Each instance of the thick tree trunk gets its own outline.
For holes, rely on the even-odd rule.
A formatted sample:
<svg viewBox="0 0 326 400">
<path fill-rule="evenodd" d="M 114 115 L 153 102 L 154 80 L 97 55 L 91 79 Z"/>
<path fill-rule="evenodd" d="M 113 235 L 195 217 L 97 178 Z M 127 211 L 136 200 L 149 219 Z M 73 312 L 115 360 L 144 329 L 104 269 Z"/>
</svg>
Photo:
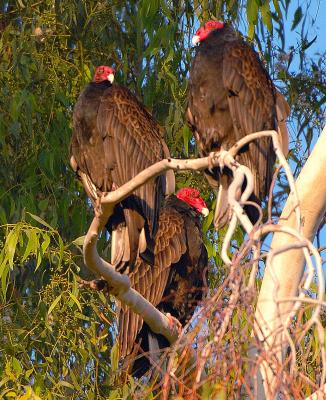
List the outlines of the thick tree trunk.
<svg viewBox="0 0 326 400">
<path fill-rule="evenodd" d="M 284 324 L 288 324 L 295 303 L 293 297 L 298 295 L 298 289 L 303 275 L 305 264 L 305 257 L 302 248 L 291 249 L 274 256 L 272 263 L 266 267 L 265 274 L 258 300 L 256 314 L 255 331 L 267 352 L 273 352 L 277 360 L 275 364 L 263 362 L 261 368 L 266 399 L 274 398 L 278 388 L 278 380 L 273 371 L 277 370 L 277 362 L 282 363 L 282 355 L 287 343 L 285 336 Z M 301 233 L 308 241 L 313 241 L 326 210 L 326 181 L 325 177 L 326 169 L 326 127 L 322 133 L 296 182 L 296 186 L 299 198 L 301 214 Z M 293 208 L 293 196 L 290 194 L 280 218 L 279 226 L 297 229 L 297 222 Z M 299 240 L 290 235 L 277 232 L 273 237 L 271 248 L 275 250 L 286 245 L 298 244 Z M 280 299 L 292 298 L 292 301 L 281 302 Z M 324 282 L 320 282 L 320 290 L 324 291 Z"/>
</svg>

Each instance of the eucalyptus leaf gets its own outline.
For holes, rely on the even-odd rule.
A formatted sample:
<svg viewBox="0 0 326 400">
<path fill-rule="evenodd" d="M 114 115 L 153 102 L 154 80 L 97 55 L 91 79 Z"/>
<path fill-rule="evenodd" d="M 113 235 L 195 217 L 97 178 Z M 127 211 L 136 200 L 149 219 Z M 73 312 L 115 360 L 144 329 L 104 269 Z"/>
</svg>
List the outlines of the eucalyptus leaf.
<svg viewBox="0 0 326 400">
<path fill-rule="evenodd" d="M 29 212 L 26 213 L 28 214 L 36 221 L 42 225 L 48 228 L 48 229 L 53 230 L 53 228 L 46 222 L 40 217 Z"/>
<path fill-rule="evenodd" d="M 62 295 L 61 293 L 60 295 L 58 295 L 54 301 L 53 301 L 48 310 L 48 315 L 51 314 L 51 313 L 57 305 L 61 299 Z"/>
</svg>

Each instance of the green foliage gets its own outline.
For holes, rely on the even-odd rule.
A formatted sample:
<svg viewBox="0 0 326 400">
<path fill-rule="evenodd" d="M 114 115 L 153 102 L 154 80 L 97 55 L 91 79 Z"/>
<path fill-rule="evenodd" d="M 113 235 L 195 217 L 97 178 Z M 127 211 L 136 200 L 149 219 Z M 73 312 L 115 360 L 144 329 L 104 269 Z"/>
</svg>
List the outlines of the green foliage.
<svg viewBox="0 0 326 400">
<path fill-rule="evenodd" d="M 146 399 L 154 398 L 151 386 L 142 385 L 128 377 L 121 379 L 117 348 L 114 344 L 114 304 L 101 293 L 92 293 L 78 286 L 78 276 L 89 277 L 83 264 L 80 249 L 92 213 L 83 190 L 69 167 L 68 153 L 73 105 L 85 84 L 90 80 L 96 65 L 113 64 L 117 70 L 117 81 L 127 86 L 139 96 L 166 130 L 166 138 L 173 157 L 194 157 L 198 153 L 184 118 L 188 74 L 193 53 L 190 47 L 191 36 L 201 23 L 209 18 L 223 18 L 230 21 L 253 41 L 268 62 L 267 67 L 283 89 L 292 107 L 295 124 L 291 158 L 298 174 L 322 123 L 323 89 L 323 57 L 309 58 L 307 52 L 315 41 L 304 24 L 306 17 L 304 4 L 298 5 L 290 24 L 292 30 L 302 30 L 296 47 L 285 48 L 285 28 L 289 2 L 258 0 L 237 1 L 231 0 L 168 1 L 164 0 L 113 1 L 77 0 L 65 2 L 48 0 L 37 2 L 29 0 L 1 2 L 0 25 L 0 181 L 0 282 L 0 398 L 37 399 L 129 399 L 136 390 L 142 390 Z M 213 211 L 204 222 L 205 243 L 211 259 L 209 286 L 213 290 L 223 282 L 228 272 L 220 261 L 221 239 L 226 232 L 215 233 L 212 229 Z M 214 196 L 200 173 L 185 172 L 177 175 L 177 187 L 192 186 L 199 188 L 209 207 L 213 208 Z M 203 398 L 230 398 L 232 385 L 226 387 L 221 379 L 205 384 L 202 391 Z M 309 376 L 313 379 L 317 362 L 317 345 L 312 338 Z M 287 183 L 281 181 L 276 199 L 280 205 L 287 191 Z M 245 312 L 234 315 L 234 324 L 247 324 Z M 233 241 L 234 250 L 244 238 L 239 229 Z M 235 383 L 235 374 L 229 378 Z"/>
<path fill-rule="evenodd" d="M 33 382 L 32 388 L 36 395 L 50 399 L 60 397 L 76 398 L 85 392 L 89 398 L 101 390 L 97 387 L 101 383 L 108 390 L 114 382 L 104 378 L 110 370 L 110 360 L 109 351 L 112 345 L 112 334 L 114 314 L 104 294 L 95 294 L 79 288 L 77 272 L 81 269 L 76 265 L 75 244 L 64 245 L 63 240 L 55 230 L 35 227 L 25 222 L 20 222 L 14 225 L 2 226 L 2 232 L 6 238 L 1 252 L 2 282 L 2 298 L 0 332 L 0 374 L 2 378 L 0 385 L 1 398 L 11 390 L 20 395 L 24 393 L 27 387 Z M 43 225 L 42 219 L 36 218 Z"/>
</svg>

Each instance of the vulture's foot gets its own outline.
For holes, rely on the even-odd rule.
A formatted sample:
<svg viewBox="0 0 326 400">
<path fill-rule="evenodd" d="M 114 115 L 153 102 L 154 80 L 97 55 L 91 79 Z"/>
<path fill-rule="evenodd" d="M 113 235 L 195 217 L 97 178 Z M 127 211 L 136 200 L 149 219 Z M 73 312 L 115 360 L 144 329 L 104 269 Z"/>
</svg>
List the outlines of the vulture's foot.
<svg viewBox="0 0 326 400">
<path fill-rule="evenodd" d="M 219 186 L 216 199 L 216 205 L 214 217 L 214 226 L 217 231 L 226 225 L 229 222 L 231 210 L 229 206 L 228 199 L 228 191 L 229 187 L 228 180 L 228 176 L 222 175 L 219 182 Z"/>
<path fill-rule="evenodd" d="M 78 165 L 74 156 L 71 156 L 70 161 L 70 165 L 75 173 L 77 173 L 78 169 Z"/>
<path fill-rule="evenodd" d="M 96 279 L 89 281 L 84 280 L 82 279 L 78 279 L 79 287 L 88 287 L 94 290 L 101 291 L 105 289 L 108 290 L 108 288 L 107 281 L 103 279 Z"/>
<path fill-rule="evenodd" d="M 183 327 L 182 326 L 182 325 L 177 318 L 174 317 L 169 313 L 164 314 L 166 315 L 169 321 L 169 325 L 170 329 L 177 332 L 178 336 L 180 336 L 182 332 Z"/>
<path fill-rule="evenodd" d="M 96 217 L 99 218 L 101 217 L 102 213 L 101 196 L 102 195 L 98 195 L 94 201 L 94 212 Z"/>
<path fill-rule="evenodd" d="M 211 173 L 213 172 L 213 168 L 215 167 L 219 167 L 221 171 L 224 169 L 225 163 L 225 158 L 229 153 L 221 147 L 219 152 L 211 152 L 208 156 L 208 168 Z"/>
</svg>

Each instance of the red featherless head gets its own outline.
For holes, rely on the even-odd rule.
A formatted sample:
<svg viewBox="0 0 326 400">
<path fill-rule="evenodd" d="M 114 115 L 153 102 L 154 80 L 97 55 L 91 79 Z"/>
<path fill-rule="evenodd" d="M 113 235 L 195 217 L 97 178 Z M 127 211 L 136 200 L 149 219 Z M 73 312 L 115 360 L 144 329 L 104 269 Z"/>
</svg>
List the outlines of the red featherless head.
<svg viewBox="0 0 326 400">
<path fill-rule="evenodd" d="M 113 68 L 106 66 L 98 66 L 95 71 L 94 77 L 93 78 L 93 82 L 98 83 L 105 81 L 109 81 L 112 84 L 114 80 L 115 71 Z"/>
<path fill-rule="evenodd" d="M 204 200 L 201 198 L 200 193 L 197 189 L 191 188 L 182 188 L 176 193 L 176 197 L 181 200 L 185 202 L 194 208 L 200 213 L 204 215 L 206 217 L 209 213 L 209 211 Z"/>
<path fill-rule="evenodd" d="M 211 32 L 217 29 L 221 29 L 225 26 L 223 22 L 221 21 L 209 20 L 211 21 L 206 22 L 204 26 L 198 29 L 195 35 L 193 36 L 192 41 L 193 45 L 195 45 L 205 40 Z"/>
</svg>

